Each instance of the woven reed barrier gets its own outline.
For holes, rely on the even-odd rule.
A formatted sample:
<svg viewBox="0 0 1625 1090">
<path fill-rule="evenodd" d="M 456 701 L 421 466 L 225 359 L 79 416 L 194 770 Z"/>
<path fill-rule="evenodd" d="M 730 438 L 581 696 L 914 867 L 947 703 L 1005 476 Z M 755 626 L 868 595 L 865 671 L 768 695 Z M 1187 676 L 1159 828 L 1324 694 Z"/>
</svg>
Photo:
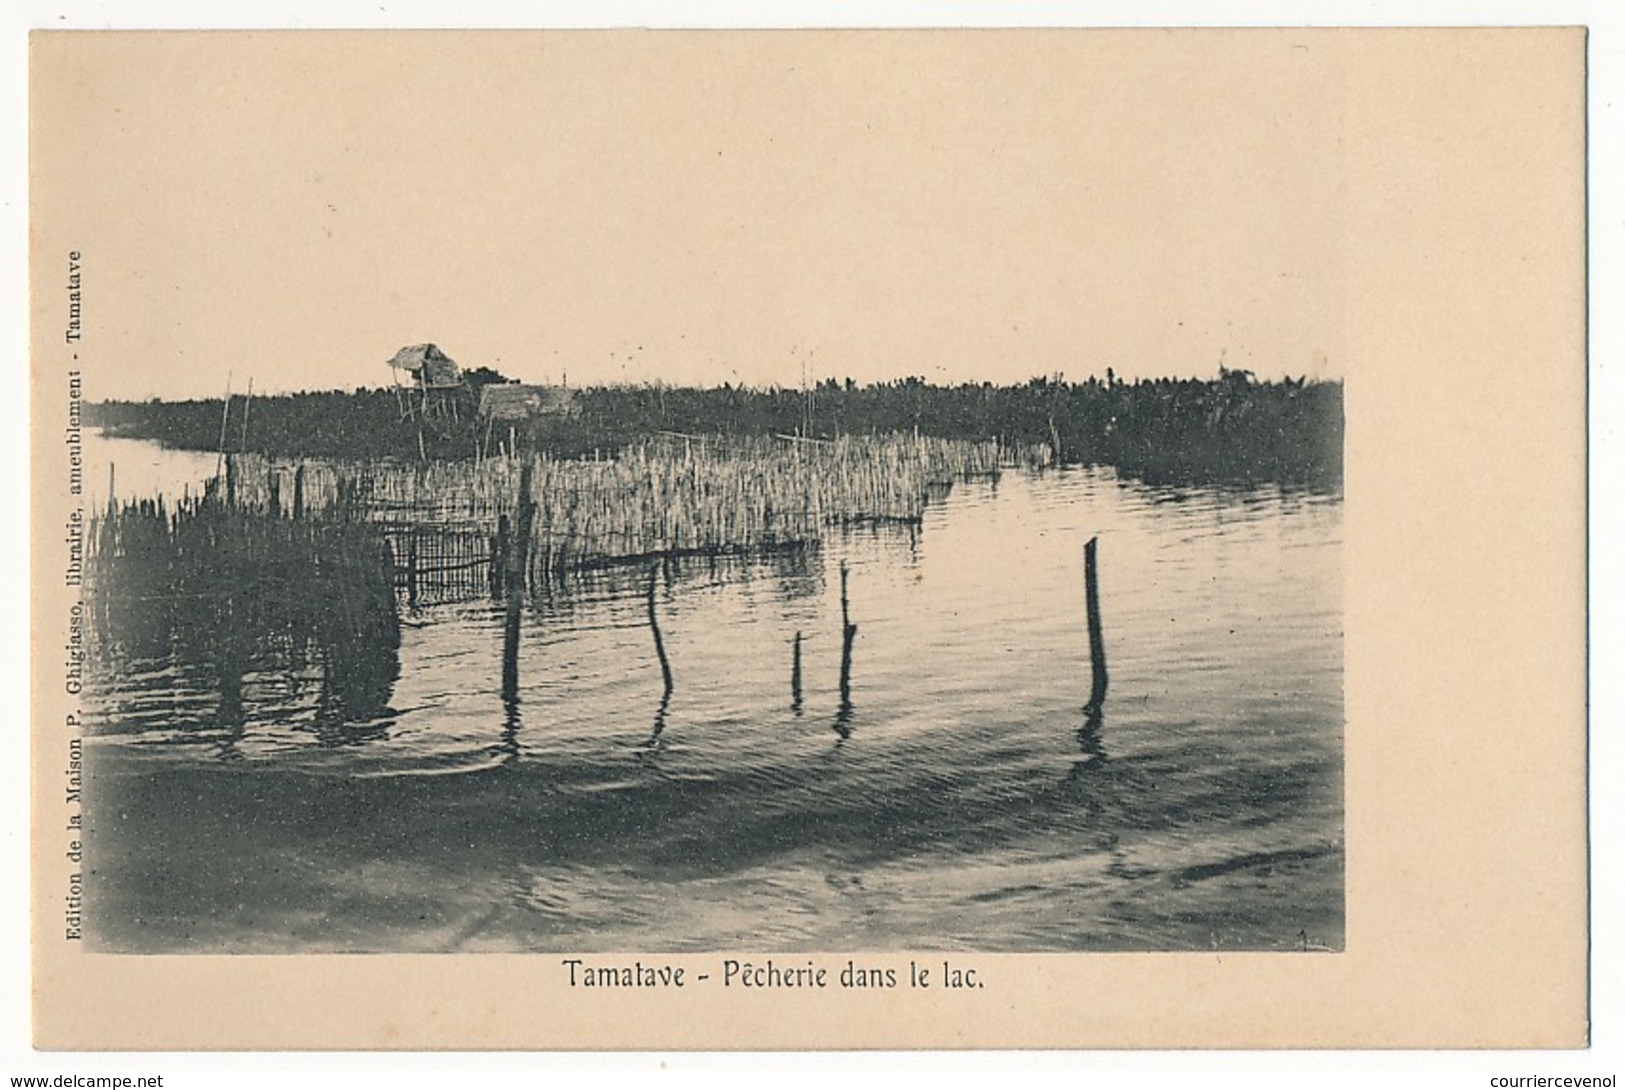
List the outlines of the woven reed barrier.
<svg viewBox="0 0 1625 1090">
<path fill-rule="evenodd" d="M 161 660 L 169 656 L 218 671 L 222 694 L 240 692 L 243 675 L 256 663 L 306 664 L 320 673 L 324 704 L 335 716 L 360 719 L 383 705 L 398 671 L 399 619 L 391 583 L 396 564 L 378 530 L 364 523 L 291 519 L 228 509 L 213 496 L 189 496 L 172 504 L 161 497 L 118 503 L 92 516 L 87 534 L 84 591 L 89 642 L 95 655 L 134 660 Z"/>
<path fill-rule="evenodd" d="M 845 437 L 828 442 L 793 439 L 661 436 L 594 460 L 569 460 L 538 454 L 430 464 L 273 462 L 256 455 L 232 455 L 224 487 L 228 506 L 274 517 L 368 522 L 385 534 L 397 563 L 396 589 L 413 605 L 500 593 L 503 542 L 518 532 L 502 527 L 518 510 L 520 481 L 529 462 L 531 519 L 525 581 L 532 587 L 574 570 L 659 558 L 765 552 L 816 544 L 828 526 L 875 521 L 918 522 L 929 499 L 965 477 L 995 475 L 1008 454 L 992 441 L 977 443 L 917 436 Z"/>
</svg>

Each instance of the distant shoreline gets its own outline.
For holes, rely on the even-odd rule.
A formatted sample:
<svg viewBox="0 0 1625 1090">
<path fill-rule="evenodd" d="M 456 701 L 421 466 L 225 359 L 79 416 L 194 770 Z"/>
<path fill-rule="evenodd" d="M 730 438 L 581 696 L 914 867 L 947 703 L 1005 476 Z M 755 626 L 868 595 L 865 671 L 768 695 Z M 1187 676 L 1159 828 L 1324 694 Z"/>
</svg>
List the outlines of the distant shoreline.
<svg viewBox="0 0 1625 1090">
<path fill-rule="evenodd" d="M 968 384 L 940 387 L 915 378 L 865 386 L 828 379 L 806 390 L 734 387 L 602 386 L 571 391 L 567 409 L 518 421 L 480 419 L 478 385 L 451 392 L 433 418 L 403 416 L 400 392 L 394 388 L 255 396 L 182 401 L 104 402 L 85 405 L 85 420 L 111 437 L 146 439 L 174 449 L 209 451 L 250 452 L 280 458 L 463 460 L 515 448 L 566 457 L 605 455 L 657 434 L 772 436 L 826 439 L 842 435 L 922 434 L 940 438 L 997 441 L 1007 448 L 1047 444 L 1063 464 L 1107 465 L 1153 484 L 1279 484 L 1325 489 L 1341 487 L 1343 461 L 1343 383 L 1339 380 L 1257 381 L 1246 371 L 1222 371 L 1217 379 L 1097 379 L 1075 382 L 1039 377 L 1018 385 Z"/>
</svg>

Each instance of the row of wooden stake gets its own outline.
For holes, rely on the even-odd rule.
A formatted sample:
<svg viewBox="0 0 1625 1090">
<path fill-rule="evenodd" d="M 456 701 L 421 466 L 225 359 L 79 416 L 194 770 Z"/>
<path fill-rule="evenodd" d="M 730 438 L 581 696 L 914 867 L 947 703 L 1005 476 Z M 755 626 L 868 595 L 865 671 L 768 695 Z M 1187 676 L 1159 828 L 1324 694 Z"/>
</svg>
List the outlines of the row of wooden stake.
<svg viewBox="0 0 1625 1090">
<path fill-rule="evenodd" d="M 1092 537 L 1085 545 L 1085 604 L 1091 668 L 1091 693 L 1084 712 L 1097 731 L 1107 690 L 1108 680 L 1098 589 L 1097 538 Z M 852 653 L 858 626 L 850 620 L 849 569 L 843 560 L 840 570 L 841 584 L 840 595 L 842 638 L 838 709 L 834 728 L 845 740 L 849 735 L 853 709 L 851 690 Z M 660 722 L 676 686 L 656 607 L 659 564 L 650 567 L 646 595 L 647 617 L 663 681 Z M 510 585 L 504 652 L 504 696 L 514 700 L 517 687 L 517 655 L 523 596 L 521 579 L 515 578 Z M 797 629 L 792 640 L 791 710 L 799 715 L 803 707 L 802 631 Z M 522 553 L 522 542 L 516 551 Z"/>
</svg>

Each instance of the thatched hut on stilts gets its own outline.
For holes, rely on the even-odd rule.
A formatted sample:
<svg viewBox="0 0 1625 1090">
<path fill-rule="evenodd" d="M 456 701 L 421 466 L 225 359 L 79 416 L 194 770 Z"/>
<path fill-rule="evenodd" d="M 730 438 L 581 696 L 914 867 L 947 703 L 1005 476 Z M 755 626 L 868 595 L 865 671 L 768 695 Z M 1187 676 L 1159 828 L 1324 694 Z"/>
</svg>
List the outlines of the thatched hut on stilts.
<svg viewBox="0 0 1625 1090">
<path fill-rule="evenodd" d="M 396 395 L 402 421 L 412 420 L 416 422 L 420 457 L 426 459 L 423 437 L 424 422 L 435 421 L 456 423 L 461 416 L 459 404 L 464 396 L 465 384 L 461 370 L 455 362 L 433 343 L 404 346 L 387 363 L 394 370 Z M 410 385 L 403 384 L 400 377 L 403 373 L 411 377 Z"/>
</svg>

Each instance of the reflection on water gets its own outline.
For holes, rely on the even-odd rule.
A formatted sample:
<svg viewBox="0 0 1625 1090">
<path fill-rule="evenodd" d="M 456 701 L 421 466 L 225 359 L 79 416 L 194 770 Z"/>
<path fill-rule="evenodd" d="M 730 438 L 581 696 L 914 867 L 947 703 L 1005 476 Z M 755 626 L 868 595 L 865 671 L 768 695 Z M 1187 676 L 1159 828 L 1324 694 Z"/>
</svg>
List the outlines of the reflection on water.
<svg viewBox="0 0 1625 1090">
<path fill-rule="evenodd" d="M 1102 732 L 1103 709 L 1092 702 L 1085 710 L 1084 721 L 1078 732 L 1078 740 L 1081 757 L 1074 767 L 1081 768 L 1092 763 L 1104 762 L 1106 758 Z"/>
<path fill-rule="evenodd" d="M 644 746 L 646 759 L 652 759 L 662 748 L 662 736 L 665 730 L 671 702 L 671 689 L 667 688 L 663 692 L 659 705 L 654 716 L 653 725 L 649 738 Z"/>
<path fill-rule="evenodd" d="M 923 526 L 855 528 L 811 549 L 750 562 L 726 558 L 594 572 L 546 589 L 516 612 L 494 601 L 424 609 L 418 623 L 374 632 L 340 608 L 337 573 L 279 595 L 268 573 L 254 606 L 238 595 L 211 616 L 147 606 L 100 670 L 93 744 L 96 943 L 111 950 L 1074 949 L 1339 949 L 1343 938 L 1341 503 L 1304 493 L 1148 489 L 1099 472 L 1069 470 L 963 484 L 928 511 Z M 1092 709 L 1082 543 L 1100 538 L 1100 595 L 1113 681 L 1103 709 Z M 279 635 L 243 643 L 243 608 L 266 610 L 254 626 Z"/>
<path fill-rule="evenodd" d="M 333 524 L 288 522 L 226 511 L 211 501 L 190 498 L 171 508 L 159 500 L 115 505 L 92 516 L 85 596 L 94 668 L 110 682 L 108 713 L 116 731 L 174 743 L 211 742 L 223 759 L 238 759 L 247 734 L 265 721 L 305 732 L 325 747 L 354 744 L 379 736 L 399 669 L 400 632 L 392 588 L 391 563 L 382 541 L 360 528 Z M 142 701 L 173 699 L 187 682 L 198 682 L 215 700 L 212 714 L 196 720 L 143 714 Z M 134 687 L 119 684 L 124 679 L 143 679 Z"/>
</svg>

